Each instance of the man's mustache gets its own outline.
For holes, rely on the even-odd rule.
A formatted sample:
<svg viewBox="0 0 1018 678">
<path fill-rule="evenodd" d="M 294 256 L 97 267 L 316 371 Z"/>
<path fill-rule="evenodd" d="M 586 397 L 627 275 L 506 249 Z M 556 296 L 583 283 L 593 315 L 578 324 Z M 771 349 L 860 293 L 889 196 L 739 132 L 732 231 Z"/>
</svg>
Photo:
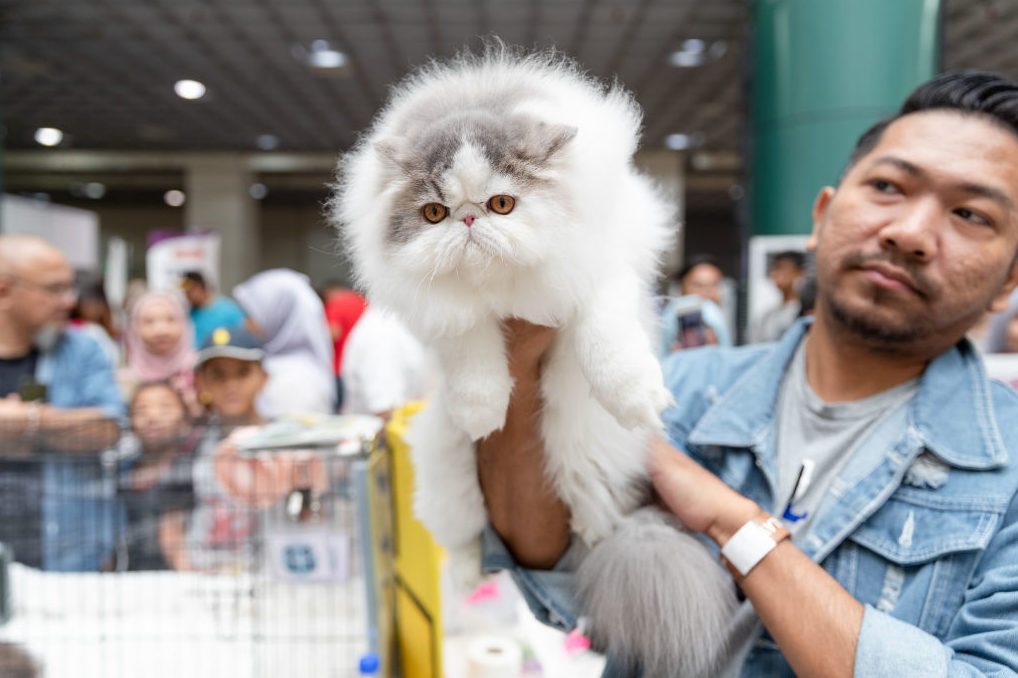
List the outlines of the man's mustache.
<svg viewBox="0 0 1018 678">
<path fill-rule="evenodd" d="M 933 283 L 919 264 L 912 260 L 892 252 L 880 252 L 871 254 L 863 253 L 856 253 L 845 256 L 844 265 L 847 270 L 871 268 L 875 264 L 886 264 L 901 270 L 907 276 L 912 287 L 921 297 L 928 298 L 934 296 L 937 291 L 937 286 Z"/>
</svg>

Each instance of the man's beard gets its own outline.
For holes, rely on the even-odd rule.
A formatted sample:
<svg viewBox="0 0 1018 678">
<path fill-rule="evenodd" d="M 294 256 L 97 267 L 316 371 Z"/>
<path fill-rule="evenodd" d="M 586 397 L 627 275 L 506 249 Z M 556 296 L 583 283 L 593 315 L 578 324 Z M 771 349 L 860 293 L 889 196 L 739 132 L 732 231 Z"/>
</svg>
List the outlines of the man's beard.
<svg viewBox="0 0 1018 678">
<path fill-rule="evenodd" d="M 905 349 L 911 344 L 932 335 L 936 330 L 928 315 L 904 314 L 890 321 L 879 314 L 868 313 L 864 310 L 854 310 L 839 301 L 835 290 L 828 290 L 826 294 L 821 290 L 827 312 L 832 320 L 851 334 L 874 346 L 887 350 L 898 351 Z M 910 259 L 887 252 L 865 254 L 857 252 L 846 256 L 839 267 L 844 271 L 860 271 L 877 262 L 885 262 L 905 271 L 912 280 L 915 294 L 922 299 L 927 300 L 938 296 L 938 288 L 928 277 L 919 265 Z M 893 293 L 875 286 L 872 291 L 871 304 L 878 309 L 889 308 L 893 301 Z"/>
<path fill-rule="evenodd" d="M 895 352 L 905 349 L 913 343 L 930 335 L 933 330 L 925 321 L 909 322 L 892 325 L 863 312 L 851 311 L 838 301 L 834 295 L 827 295 L 825 307 L 832 320 L 853 335 L 876 347 Z M 879 304 L 879 293 L 875 302 Z"/>
</svg>

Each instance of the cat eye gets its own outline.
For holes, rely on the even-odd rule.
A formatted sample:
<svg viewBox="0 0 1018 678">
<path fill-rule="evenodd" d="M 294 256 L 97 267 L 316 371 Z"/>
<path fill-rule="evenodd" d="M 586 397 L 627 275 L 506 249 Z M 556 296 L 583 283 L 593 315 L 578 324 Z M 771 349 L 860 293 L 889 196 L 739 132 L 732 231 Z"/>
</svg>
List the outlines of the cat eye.
<svg viewBox="0 0 1018 678">
<path fill-rule="evenodd" d="M 501 215 L 506 215 L 513 211 L 515 204 L 515 199 L 511 196 L 504 194 L 499 194 L 490 198 L 487 204 L 487 207 L 494 212 Z"/>
<path fill-rule="evenodd" d="M 421 212 L 424 219 L 433 224 L 441 222 L 448 214 L 448 208 L 440 203 L 428 203 L 421 208 Z"/>
</svg>

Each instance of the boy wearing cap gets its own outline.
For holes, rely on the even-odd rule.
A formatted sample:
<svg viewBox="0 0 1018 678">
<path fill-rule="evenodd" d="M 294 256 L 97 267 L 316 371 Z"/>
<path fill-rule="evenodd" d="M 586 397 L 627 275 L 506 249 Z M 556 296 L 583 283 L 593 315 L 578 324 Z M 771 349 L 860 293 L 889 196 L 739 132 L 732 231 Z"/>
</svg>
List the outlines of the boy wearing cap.
<svg viewBox="0 0 1018 678">
<path fill-rule="evenodd" d="M 200 400 L 221 425 L 227 428 L 246 425 L 256 425 L 264 422 L 254 407 L 256 398 L 267 381 L 267 375 L 261 363 L 265 353 L 261 340 L 243 327 L 224 328 L 220 327 L 213 331 L 199 352 L 195 369 L 196 387 Z"/>
</svg>

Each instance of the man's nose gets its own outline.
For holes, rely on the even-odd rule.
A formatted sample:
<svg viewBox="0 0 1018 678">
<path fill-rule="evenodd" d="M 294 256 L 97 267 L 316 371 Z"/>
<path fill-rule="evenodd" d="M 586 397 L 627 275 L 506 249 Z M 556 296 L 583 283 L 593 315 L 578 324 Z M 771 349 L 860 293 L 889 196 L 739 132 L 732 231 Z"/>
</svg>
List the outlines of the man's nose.
<svg viewBox="0 0 1018 678">
<path fill-rule="evenodd" d="M 937 201 L 931 198 L 914 202 L 904 211 L 898 214 L 895 219 L 882 228 L 879 235 L 881 247 L 885 249 L 896 250 L 906 256 L 921 261 L 928 261 L 936 255 L 938 250 L 938 233 L 941 221 L 947 217 Z"/>
</svg>

